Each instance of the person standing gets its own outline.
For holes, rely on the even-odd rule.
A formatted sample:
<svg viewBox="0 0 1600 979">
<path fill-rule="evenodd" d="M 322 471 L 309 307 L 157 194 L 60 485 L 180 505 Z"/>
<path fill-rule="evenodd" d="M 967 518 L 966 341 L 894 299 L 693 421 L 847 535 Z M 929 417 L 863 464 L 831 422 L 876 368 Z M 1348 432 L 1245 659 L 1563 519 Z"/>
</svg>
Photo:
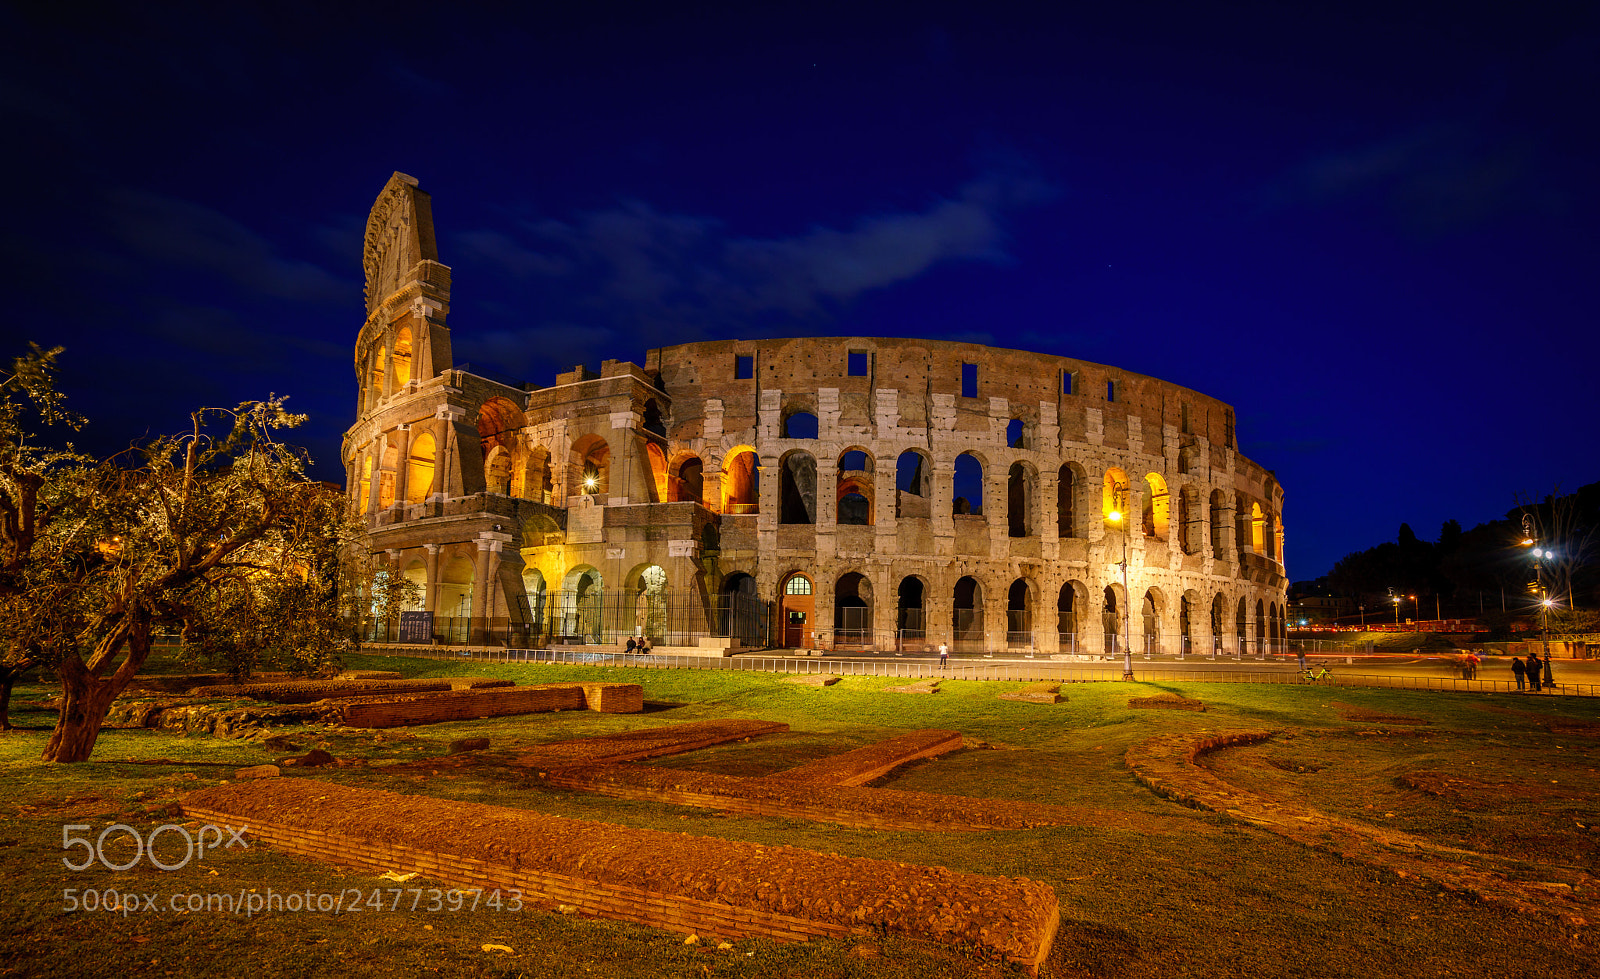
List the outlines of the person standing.
<svg viewBox="0 0 1600 979">
<path fill-rule="evenodd" d="M 1511 664 L 1511 669 L 1515 679 L 1516 687 L 1519 692 L 1524 690 L 1525 686 L 1525 666 L 1521 658 L 1517 657 L 1513 657 Z"/>
<path fill-rule="evenodd" d="M 939 664 L 941 669 L 946 668 L 948 660 L 949 649 L 947 643 L 941 642 L 939 646 Z"/>
<path fill-rule="evenodd" d="M 1525 667 L 1530 690 L 1538 693 L 1541 689 L 1541 676 L 1542 662 L 1535 651 L 1530 651 L 1527 656 Z"/>
</svg>

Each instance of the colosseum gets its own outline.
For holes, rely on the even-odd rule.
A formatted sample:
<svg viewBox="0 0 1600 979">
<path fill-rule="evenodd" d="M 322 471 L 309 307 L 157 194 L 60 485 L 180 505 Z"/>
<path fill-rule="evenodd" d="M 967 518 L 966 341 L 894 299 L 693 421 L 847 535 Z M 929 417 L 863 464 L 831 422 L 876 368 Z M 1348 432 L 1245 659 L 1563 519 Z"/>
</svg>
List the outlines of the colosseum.
<svg viewBox="0 0 1600 979">
<path fill-rule="evenodd" d="M 1285 636 L 1282 491 L 1273 474 L 1238 453 L 1233 408 L 1189 389 L 1112 367 L 1063 357 L 947 341 L 847 337 L 699 342 L 648 350 L 640 364 L 616 359 L 558 374 L 550 385 L 518 383 L 452 360 L 449 326 L 450 269 L 438 261 L 429 198 L 411 177 L 396 173 L 379 196 L 367 224 L 364 258 L 368 314 L 354 350 L 360 403 L 342 450 L 353 508 L 364 515 L 380 571 L 416 582 L 421 599 L 403 640 L 514 645 L 615 644 L 642 634 L 656 647 L 718 655 L 761 646 L 881 652 L 949 645 L 953 652 L 1098 658 L 1131 649 L 1140 656 L 1257 654 Z"/>
</svg>

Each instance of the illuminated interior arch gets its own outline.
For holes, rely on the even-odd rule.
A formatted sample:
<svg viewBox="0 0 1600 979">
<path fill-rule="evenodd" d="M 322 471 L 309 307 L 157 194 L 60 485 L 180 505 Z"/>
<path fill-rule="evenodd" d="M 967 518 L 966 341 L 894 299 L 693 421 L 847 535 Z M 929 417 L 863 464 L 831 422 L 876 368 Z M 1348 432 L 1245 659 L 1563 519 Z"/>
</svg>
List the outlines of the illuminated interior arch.
<svg viewBox="0 0 1600 979">
<path fill-rule="evenodd" d="M 1161 539 L 1167 539 L 1170 525 L 1170 499 L 1167 484 L 1162 476 L 1154 472 L 1146 473 L 1147 492 L 1143 512 L 1143 529 L 1146 536 Z"/>
<path fill-rule="evenodd" d="M 413 375 L 412 334 L 411 329 L 407 326 L 400 328 L 396 335 L 391 362 L 393 374 L 393 390 L 398 391 L 409 383 Z"/>
<path fill-rule="evenodd" d="M 436 454 L 434 437 L 428 433 L 421 433 L 412 440 L 407 472 L 406 493 L 406 503 L 416 504 L 424 501 L 432 490 L 435 471 Z"/>
<path fill-rule="evenodd" d="M 1118 521 L 1112 519 L 1113 512 L 1120 515 L 1121 525 L 1125 525 L 1128 518 L 1128 513 L 1130 482 L 1125 472 L 1119 468 L 1113 467 L 1106 470 L 1103 482 L 1103 515 L 1107 522 L 1118 526 Z"/>
<path fill-rule="evenodd" d="M 722 477 L 722 509 L 725 514 L 756 514 L 759 509 L 759 461 L 754 449 L 747 447 L 741 447 L 733 450 L 724 457 Z"/>
</svg>

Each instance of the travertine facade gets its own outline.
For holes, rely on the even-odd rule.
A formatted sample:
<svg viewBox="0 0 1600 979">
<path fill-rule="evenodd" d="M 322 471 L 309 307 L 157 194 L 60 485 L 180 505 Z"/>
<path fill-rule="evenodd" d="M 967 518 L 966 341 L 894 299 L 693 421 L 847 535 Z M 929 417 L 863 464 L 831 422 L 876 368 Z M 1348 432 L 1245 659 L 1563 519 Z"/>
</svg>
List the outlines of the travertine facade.
<svg viewBox="0 0 1600 979">
<path fill-rule="evenodd" d="M 650 350 L 641 364 L 605 360 L 597 373 L 578 366 L 545 387 L 503 383 L 452 363 L 448 327 L 450 274 L 437 260 L 428 199 L 413 179 L 396 173 L 371 212 L 366 243 L 368 317 L 355 348 L 360 410 L 343 449 L 353 504 L 369 519 L 378 560 L 419 583 L 445 637 L 535 643 L 565 638 L 612 642 L 644 630 L 659 644 L 917 647 L 949 641 L 962 650 L 1098 655 L 1114 647 L 1129 615 L 1134 649 L 1161 653 L 1251 650 L 1283 635 L 1282 492 L 1272 474 L 1237 453 L 1232 408 L 1194 391 L 1099 364 L 964 343 L 901 339 L 843 338 L 705 342 Z M 1133 606 L 1125 610 L 1123 551 Z"/>
</svg>

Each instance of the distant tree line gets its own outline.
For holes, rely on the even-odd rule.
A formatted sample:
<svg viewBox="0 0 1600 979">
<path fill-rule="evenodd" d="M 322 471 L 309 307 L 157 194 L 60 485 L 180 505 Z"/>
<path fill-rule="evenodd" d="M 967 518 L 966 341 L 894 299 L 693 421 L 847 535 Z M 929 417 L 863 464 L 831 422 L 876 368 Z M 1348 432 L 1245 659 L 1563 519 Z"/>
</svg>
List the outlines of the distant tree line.
<svg viewBox="0 0 1600 979">
<path fill-rule="evenodd" d="M 1367 621 L 1383 621 L 1394 613 L 1394 597 L 1400 597 L 1401 619 L 1478 618 L 1501 628 L 1536 614 L 1539 598 L 1535 548 L 1555 554 L 1544 561 L 1544 590 L 1553 599 L 1551 629 L 1590 631 L 1600 627 L 1600 485 L 1597 481 L 1566 495 L 1557 491 L 1540 500 L 1522 500 L 1503 517 L 1465 530 L 1454 518 L 1443 523 L 1436 541 L 1421 540 L 1407 523 L 1400 526 L 1397 539 L 1344 556 L 1324 579 L 1297 583 L 1291 599 L 1317 593 L 1346 601 L 1350 613 L 1365 605 Z"/>
</svg>

